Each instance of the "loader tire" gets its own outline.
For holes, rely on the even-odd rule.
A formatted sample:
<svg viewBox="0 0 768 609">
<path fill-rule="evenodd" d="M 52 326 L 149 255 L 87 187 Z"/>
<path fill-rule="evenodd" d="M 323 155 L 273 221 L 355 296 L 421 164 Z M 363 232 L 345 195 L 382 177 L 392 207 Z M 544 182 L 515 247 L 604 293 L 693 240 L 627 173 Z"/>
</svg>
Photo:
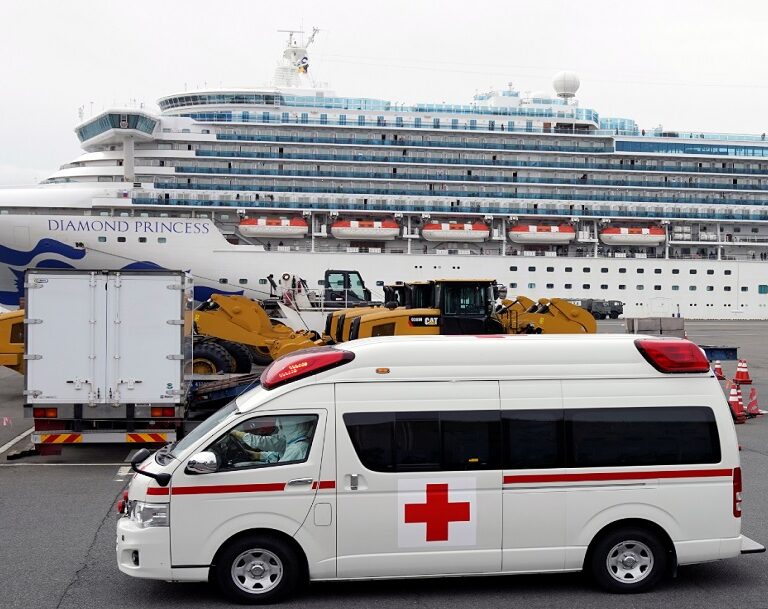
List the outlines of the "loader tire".
<svg viewBox="0 0 768 609">
<path fill-rule="evenodd" d="M 251 347 L 250 350 L 253 363 L 258 366 L 267 366 L 274 360 L 270 354 L 268 349 L 263 347 Z"/>
<path fill-rule="evenodd" d="M 251 373 L 252 363 L 251 350 L 245 345 L 236 342 L 220 340 L 218 343 L 225 348 L 232 357 L 235 363 L 234 372 L 239 373 Z"/>
<path fill-rule="evenodd" d="M 197 374 L 203 374 L 232 373 L 236 367 L 234 358 L 230 354 L 223 346 L 212 341 L 206 341 L 197 343 L 193 346 L 193 356 L 189 364 L 192 373 Z"/>
</svg>

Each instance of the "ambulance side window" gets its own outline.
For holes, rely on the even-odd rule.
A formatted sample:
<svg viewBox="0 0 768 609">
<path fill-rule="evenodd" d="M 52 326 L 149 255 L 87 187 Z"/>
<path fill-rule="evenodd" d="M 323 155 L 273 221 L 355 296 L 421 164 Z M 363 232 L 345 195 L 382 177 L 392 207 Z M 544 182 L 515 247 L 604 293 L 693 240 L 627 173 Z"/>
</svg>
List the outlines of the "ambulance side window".
<svg viewBox="0 0 768 609">
<path fill-rule="evenodd" d="M 511 410 L 502 412 L 504 439 L 504 469 L 538 469 L 563 467 L 565 458 L 564 452 L 564 417 L 562 409 L 554 410 Z"/>
</svg>

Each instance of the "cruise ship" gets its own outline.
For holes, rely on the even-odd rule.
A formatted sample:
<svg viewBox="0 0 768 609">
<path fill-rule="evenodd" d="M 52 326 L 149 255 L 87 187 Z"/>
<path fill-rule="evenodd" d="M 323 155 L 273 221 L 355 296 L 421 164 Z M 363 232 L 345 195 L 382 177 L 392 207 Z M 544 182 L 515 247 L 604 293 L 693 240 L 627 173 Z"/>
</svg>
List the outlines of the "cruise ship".
<svg viewBox="0 0 768 609">
<path fill-rule="evenodd" d="M 467 104 L 415 103 L 409 105 L 365 97 L 343 97 L 313 81 L 309 51 L 317 31 L 307 37 L 292 31 L 269 86 L 186 91 L 159 98 L 159 110 L 117 107 L 86 118 L 74 129 L 84 152 L 35 187 L 0 189 L 0 306 L 18 307 L 26 268 L 182 269 L 194 275 L 196 299 L 204 300 L 216 292 L 263 298 L 274 294 L 273 280 L 284 273 L 300 278 L 310 291 L 323 290 L 327 269 L 357 269 L 376 299 L 390 282 L 438 278 L 492 276 L 507 287 L 511 296 L 620 299 L 626 316 L 681 316 L 697 319 L 768 319 L 768 146 L 764 134 L 739 135 L 640 128 L 631 118 L 605 117 L 578 102 L 579 78 L 566 71 L 554 77 L 553 93 L 520 91 L 512 86 L 469 96 Z M 362 295 L 361 284 L 345 287 Z"/>
</svg>

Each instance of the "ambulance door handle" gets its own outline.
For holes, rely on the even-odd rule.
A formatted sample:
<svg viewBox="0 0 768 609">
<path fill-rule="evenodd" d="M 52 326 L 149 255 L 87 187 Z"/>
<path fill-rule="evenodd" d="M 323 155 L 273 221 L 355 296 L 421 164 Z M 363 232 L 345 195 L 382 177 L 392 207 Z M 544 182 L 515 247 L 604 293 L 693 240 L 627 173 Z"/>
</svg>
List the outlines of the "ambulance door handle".
<svg viewBox="0 0 768 609">
<path fill-rule="evenodd" d="M 287 486 L 302 486 L 311 485 L 313 481 L 313 478 L 297 478 L 299 479 L 294 479 L 287 482 Z"/>
<path fill-rule="evenodd" d="M 359 475 L 355 474 L 351 475 L 350 476 L 350 490 L 358 490 L 359 486 Z"/>
</svg>

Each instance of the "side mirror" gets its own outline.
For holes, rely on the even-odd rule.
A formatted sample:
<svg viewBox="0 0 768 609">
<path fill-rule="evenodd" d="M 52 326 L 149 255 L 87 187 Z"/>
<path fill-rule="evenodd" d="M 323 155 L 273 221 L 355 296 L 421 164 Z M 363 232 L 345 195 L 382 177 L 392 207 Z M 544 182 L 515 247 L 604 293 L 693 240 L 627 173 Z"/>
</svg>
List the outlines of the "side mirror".
<svg viewBox="0 0 768 609">
<path fill-rule="evenodd" d="M 204 474 L 213 473 L 218 470 L 218 460 L 216 454 L 210 451 L 203 451 L 195 454 L 190 458 L 185 469 L 185 473 L 192 474 Z"/>
</svg>

